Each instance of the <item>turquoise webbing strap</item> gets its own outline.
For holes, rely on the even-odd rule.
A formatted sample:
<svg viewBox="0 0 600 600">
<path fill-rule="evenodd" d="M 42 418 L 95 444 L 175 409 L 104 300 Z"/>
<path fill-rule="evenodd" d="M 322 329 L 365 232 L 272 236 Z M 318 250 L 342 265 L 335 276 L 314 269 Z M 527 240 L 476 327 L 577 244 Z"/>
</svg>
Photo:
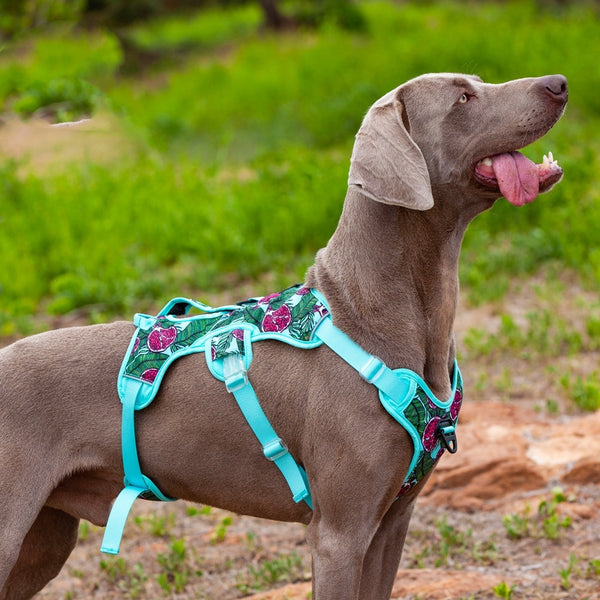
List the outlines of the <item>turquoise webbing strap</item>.
<svg viewBox="0 0 600 600">
<path fill-rule="evenodd" d="M 271 425 L 260 404 L 254 389 L 248 380 L 243 361 L 239 356 L 231 355 L 224 359 L 224 371 L 227 390 L 233 394 L 242 413 L 262 447 L 265 457 L 276 465 L 284 477 L 291 491 L 295 503 L 303 500 L 312 510 L 312 503 L 306 474 L 303 468 L 297 464 L 283 441 L 277 434 Z"/>
<path fill-rule="evenodd" d="M 135 408 L 137 399 L 143 383 L 131 381 L 127 387 L 122 402 L 123 407 L 121 436 L 122 440 L 122 456 L 125 475 L 124 483 L 125 487 L 114 502 L 105 530 L 100 551 L 112 554 L 118 554 L 121 539 L 128 514 L 136 498 L 144 494 L 148 495 L 162 501 L 170 501 L 174 500 L 163 494 L 150 478 L 142 474 L 138 456 L 135 432 Z"/>
<path fill-rule="evenodd" d="M 315 331 L 315 335 L 352 367 L 357 370 L 360 376 L 366 381 L 374 385 L 387 396 L 394 399 L 397 404 L 401 404 L 403 399 L 412 398 L 417 385 L 412 379 L 390 369 L 378 358 L 365 351 L 348 336 L 334 325 L 330 317 L 322 320 Z"/>
<path fill-rule="evenodd" d="M 128 515 L 133 504 L 136 499 L 147 490 L 130 486 L 126 486 L 119 494 L 112 507 L 103 537 L 101 548 L 101 552 L 111 554 L 118 554 L 121 540 L 124 528 Z"/>
</svg>

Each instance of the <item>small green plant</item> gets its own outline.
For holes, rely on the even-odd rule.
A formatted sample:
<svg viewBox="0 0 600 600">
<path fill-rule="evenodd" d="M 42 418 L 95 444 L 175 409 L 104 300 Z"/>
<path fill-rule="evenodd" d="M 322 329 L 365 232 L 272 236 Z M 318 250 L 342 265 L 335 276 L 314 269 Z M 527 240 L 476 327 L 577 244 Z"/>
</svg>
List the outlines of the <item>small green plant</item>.
<svg viewBox="0 0 600 600">
<path fill-rule="evenodd" d="M 251 531 L 247 531 L 245 538 L 245 544 L 248 551 L 253 555 L 257 552 L 263 548 L 257 535 L 257 534 Z"/>
<path fill-rule="evenodd" d="M 516 586 L 514 585 L 510 586 L 504 581 L 494 587 L 493 591 L 496 596 L 504 600 L 512 600 L 514 591 Z"/>
<path fill-rule="evenodd" d="M 587 576 L 590 577 L 600 577 L 600 559 L 590 559 L 589 562 L 587 572 Z"/>
<path fill-rule="evenodd" d="M 527 505 L 522 514 L 515 513 L 511 515 L 505 515 L 503 518 L 503 524 L 506 530 L 508 536 L 512 539 L 520 539 L 531 535 L 531 528 L 532 528 L 530 516 L 531 508 Z"/>
<path fill-rule="evenodd" d="M 249 565 L 246 577 L 236 585 L 237 589 L 242 593 L 247 594 L 253 591 L 257 591 L 269 589 L 276 584 L 285 582 L 289 583 L 305 580 L 304 566 L 302 559 L 294 552 L 290 554 L 282 554 L 271 560 L 265 560 L 260 562 L 257 566 Z"/>
<path fill-rule="evenodd" d="M 139 597 L 144 593 L 147 576 L 142 565 L 138 563 L 132 567 L 129 564 L 124 558 L 111 557 L 109 558 L 100 560 L 100 568 L 107 578 L 110 583 L 114 585 L 120 590 L 124 597 L 134 600 Z"/>
<path fill-rule="evenodd" d="M 471 552 L 472 556 L 477 562 L 490 565 L 496 562 L 498 555 L 498 551 L 495 539 L 495 535 L 492 535 L 489 540 L 476 542 L 473 547 Z"/>
<path fill-rule="evenodd" d="M 184 591 L 192 575 L 201 576 L 203 571 L 193 568 L 193 562 L 188 555 L 184 538 L 173 539 L 168 552 L 157 555 L 157 560 L 163 571 L 156 578 L 159 585 L 166 595 L 171 595 L 174 593 L 180 593 Z"/>
<path fill-rule="evenodd" d="M 571 589 L 571 575 L 579 573 L 579 569 L 577 567 L 579 560 L 575 554 L 571 553 L 569 557 L 569 562 L 567 567 L 559 570 L 559 574 L 561 579 L 561 585 L 565 591 Z"/>
<path fill-rule="evenodd" d="M 561 488 L 555 488 L 552 492 L 552 498 L 549 500 L 543 500 L 539 503 L 537 511 L 534 516 L 531 512 L 531 508 L 527 505 L 521 515 L 517 513 L 510 515 L 506 515 L 503 519 L 503 523 L 508 536 L 512 539 L 519 539 L 527 537 L 543 537 L 550 540 L 557 540 L 560 536 L 561 530 L 567 528 L 571 525 L 571 518 L 567 516 L 562 517 L 557 509 L 558 505 L 566 501 L 567 499 Z"/>
<path fill-rule="evenodd" d="M 176 517 L 174 513 L 170 512 L 166 516 L 162 516 L 155 513 L 135 517 L 135 523 L 145 531 L 156 537 L 165 537 L 169 536 L 173 526 L 174 526 Z"/>
<path fill-rule="evenodd" d="M 78 533 L 78 539 L 81 541 L 85 541 L 88 539 L 90 531 L 90 524 L 89 522 L 85 520 L 81 520 L 79 524 Z"/>
<path fill-rule="evenodd" d="M 115 583 L 119 577 L 123 576 L 128 570 L 128 565 L 124 558 L 114 558 L 100 559 L 100 569 L 104 572 L 111 583 Z"/>
<path fill-rule="evenodd" d="M 451 525 L 447 523 L 447 519 L 445 515 L 442 519 L 436 521 L 440 538 L 437 548 L 438 557 L 435 562 L 436 567 L 448 564 L 449 557 L 453 554 L 463 554 L 472 537 L 472 531 L 470 528 L 463 532 Z"/>
<path fill-rule="evenodd" d="M 219 523 L 215 528 L 211 536 L 210 541 L 213 545 L 224 542 L 227 532 L 228 528 L 233 524 L 233 518 L 230 516 L 225 516 Z"/>
<path fill-rule="evenodd" d="M 584 377 L 578 375 L 573 378 L 569 372 L 564 374 L 559 378 L 560 383 L 567 393 L 572 401 L 582 410 L 592 412 L 600 409 L 600 383 L 598 371 L 593 371 L 592 373 Z"/>
<path fill-rule="evenodd" d="M 412 530 L 410 534 L 420 540 L 420 550 L 412 555 L 411 560 L 414 567 L 421 568 L 431 565 L 436 567 L 445 566 L 453 562 L 459 561 L 461 557 L 468 557 L 482 564 L 493 564 L 497 558 L 497 547 L 493 536 L 486 540 L 474 540 L 472 527 L 462 530 L 448 523 L 446 515 L 440 519 L 435 520 L 437 531 L 432 535 L 426 530 Z"/>
<path fill-rule="evenodd" d="M 559 513 L 556 511 L 557 501 L 553 499 L 551 502 L 542 501 L 538 508 L 538 513 L 541 519 L 541 523 L 544 535 L 547 539 L 554 540 L 559 538 L 561 529 L 568 528 L 571 524 L 571 519 L 569 516 L 561 517 Z"/>
<path fill-rule="evenodd" d="M 199 515 L 206 516 L 210 515 L 212 510 L 210 506 L 206 505 L 201 507 L 193 506 L 195 505 L 189 505 L 186 510 L 187 515 L 191 517 Z"/>
<path fill-rule="evenodd" d="M 549 414 L 553 415 L 557 415 L 559 412 L 559 405 L 557 401 L 553 399 L 550 398 L 546 400 L 546 410 Z"/>
</svg>

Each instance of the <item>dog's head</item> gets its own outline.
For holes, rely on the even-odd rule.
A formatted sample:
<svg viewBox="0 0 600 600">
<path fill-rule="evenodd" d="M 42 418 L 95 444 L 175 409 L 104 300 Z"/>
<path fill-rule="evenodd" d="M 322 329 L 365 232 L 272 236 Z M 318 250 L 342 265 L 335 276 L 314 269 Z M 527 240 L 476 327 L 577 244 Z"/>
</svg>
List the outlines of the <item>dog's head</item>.
<svg viewBox="0 0 600 600">
<path fill-rule="evenodd" d="M 411 80 L 382 97 L 369 110 L 358 133 L 352 156 L 348 184 L 359 188 L 364 195 L 384 203 L 425 211 L 433 206 L 435 188 L 451 185 L 469 189 L 470 193 L 480 198 L 494 200 L 502 195 L 517 207 L 532 201 L 540 194 L 547 191 L 562 178 L 562 170 L 551 155 L 540 164 L 536 164 L 517 151 L 544 135 L 562 115 L 568 95 L 566 78 L 560 75 L 515 80 L 502 84 L 485 84 L 478 77 L 456 74 L 430 74 Z"/>
</svg>

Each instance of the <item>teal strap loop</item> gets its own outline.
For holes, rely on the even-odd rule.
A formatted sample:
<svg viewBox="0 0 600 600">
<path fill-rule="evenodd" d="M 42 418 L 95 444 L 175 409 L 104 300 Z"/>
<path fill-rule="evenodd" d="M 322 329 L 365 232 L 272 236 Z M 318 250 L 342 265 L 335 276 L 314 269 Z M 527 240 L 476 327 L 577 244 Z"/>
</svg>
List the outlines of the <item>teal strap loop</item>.
<svg viewBox="0 0 600 600">
<path fill-rule="evenodd" d="M 146 489 L 129 486 L 123 489 L 119 494 L 112 507 L 103 537 L 101 548 L 101 552 L 111 554 L 118 554 L 120 549 L 120 544 L 127 517 L 135 500 L 146 491 Z"/>
</svg>

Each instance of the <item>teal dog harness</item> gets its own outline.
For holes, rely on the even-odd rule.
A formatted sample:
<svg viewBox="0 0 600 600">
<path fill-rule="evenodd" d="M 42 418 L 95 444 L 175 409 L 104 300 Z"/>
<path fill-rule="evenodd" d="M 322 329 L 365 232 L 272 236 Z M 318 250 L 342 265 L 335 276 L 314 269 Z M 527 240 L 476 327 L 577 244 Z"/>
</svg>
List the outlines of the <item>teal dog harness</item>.
<svg viewBox="0 0 600 600">
<path fill-rule="evenodd" d="M 170 501 L 150 479 L 141 472 L 135 434 L 135 412 L 148 406 L 154 399 L 167 369 L 174 360 L 191 353 L 204 352 L 209 370 L 234 397 L 241 411 L 262 447 L 265 457 L 277 466 L 286 480 L 295 502 L 303 501 L 312 509 L 309 483 L 303 467 L 296 462 L 264 413 L 248 376 L 252 358 L 252 343 L 267 339 L 276 340 L 304 349 L 312 349 L 325 344 L 355 369 L 364 380 L 378 388 L 381 405 L 410 435 L 415 450 L 399 496 L 411 489 L 431 470 L 445 450 L 456 452 L 455 430 L 462 399 L 462 379 L 455 361 L 451 397 L 445 401 L 437 400 L 420 376 L 407 369 L 390 369 L 378 358 L 366 352 L 333 324 L 326 300 L 317 290 L 295 285 L 280 293 L 248 300 L 235 305 L 213 308 L 186 298 L 172 299 L 157 316 L 138 314 L 134 316 L 135 331 L 123 361 L 118 378 L 118 391 L 122 404 L 122 451 L 125 476 L 124 485 L 111 510 L 101 548 L 103 552 L 117 554 L 127 516 L 136 498 Z M 194 309 L 201 314 L 189 314 Z"/>
</svg>

